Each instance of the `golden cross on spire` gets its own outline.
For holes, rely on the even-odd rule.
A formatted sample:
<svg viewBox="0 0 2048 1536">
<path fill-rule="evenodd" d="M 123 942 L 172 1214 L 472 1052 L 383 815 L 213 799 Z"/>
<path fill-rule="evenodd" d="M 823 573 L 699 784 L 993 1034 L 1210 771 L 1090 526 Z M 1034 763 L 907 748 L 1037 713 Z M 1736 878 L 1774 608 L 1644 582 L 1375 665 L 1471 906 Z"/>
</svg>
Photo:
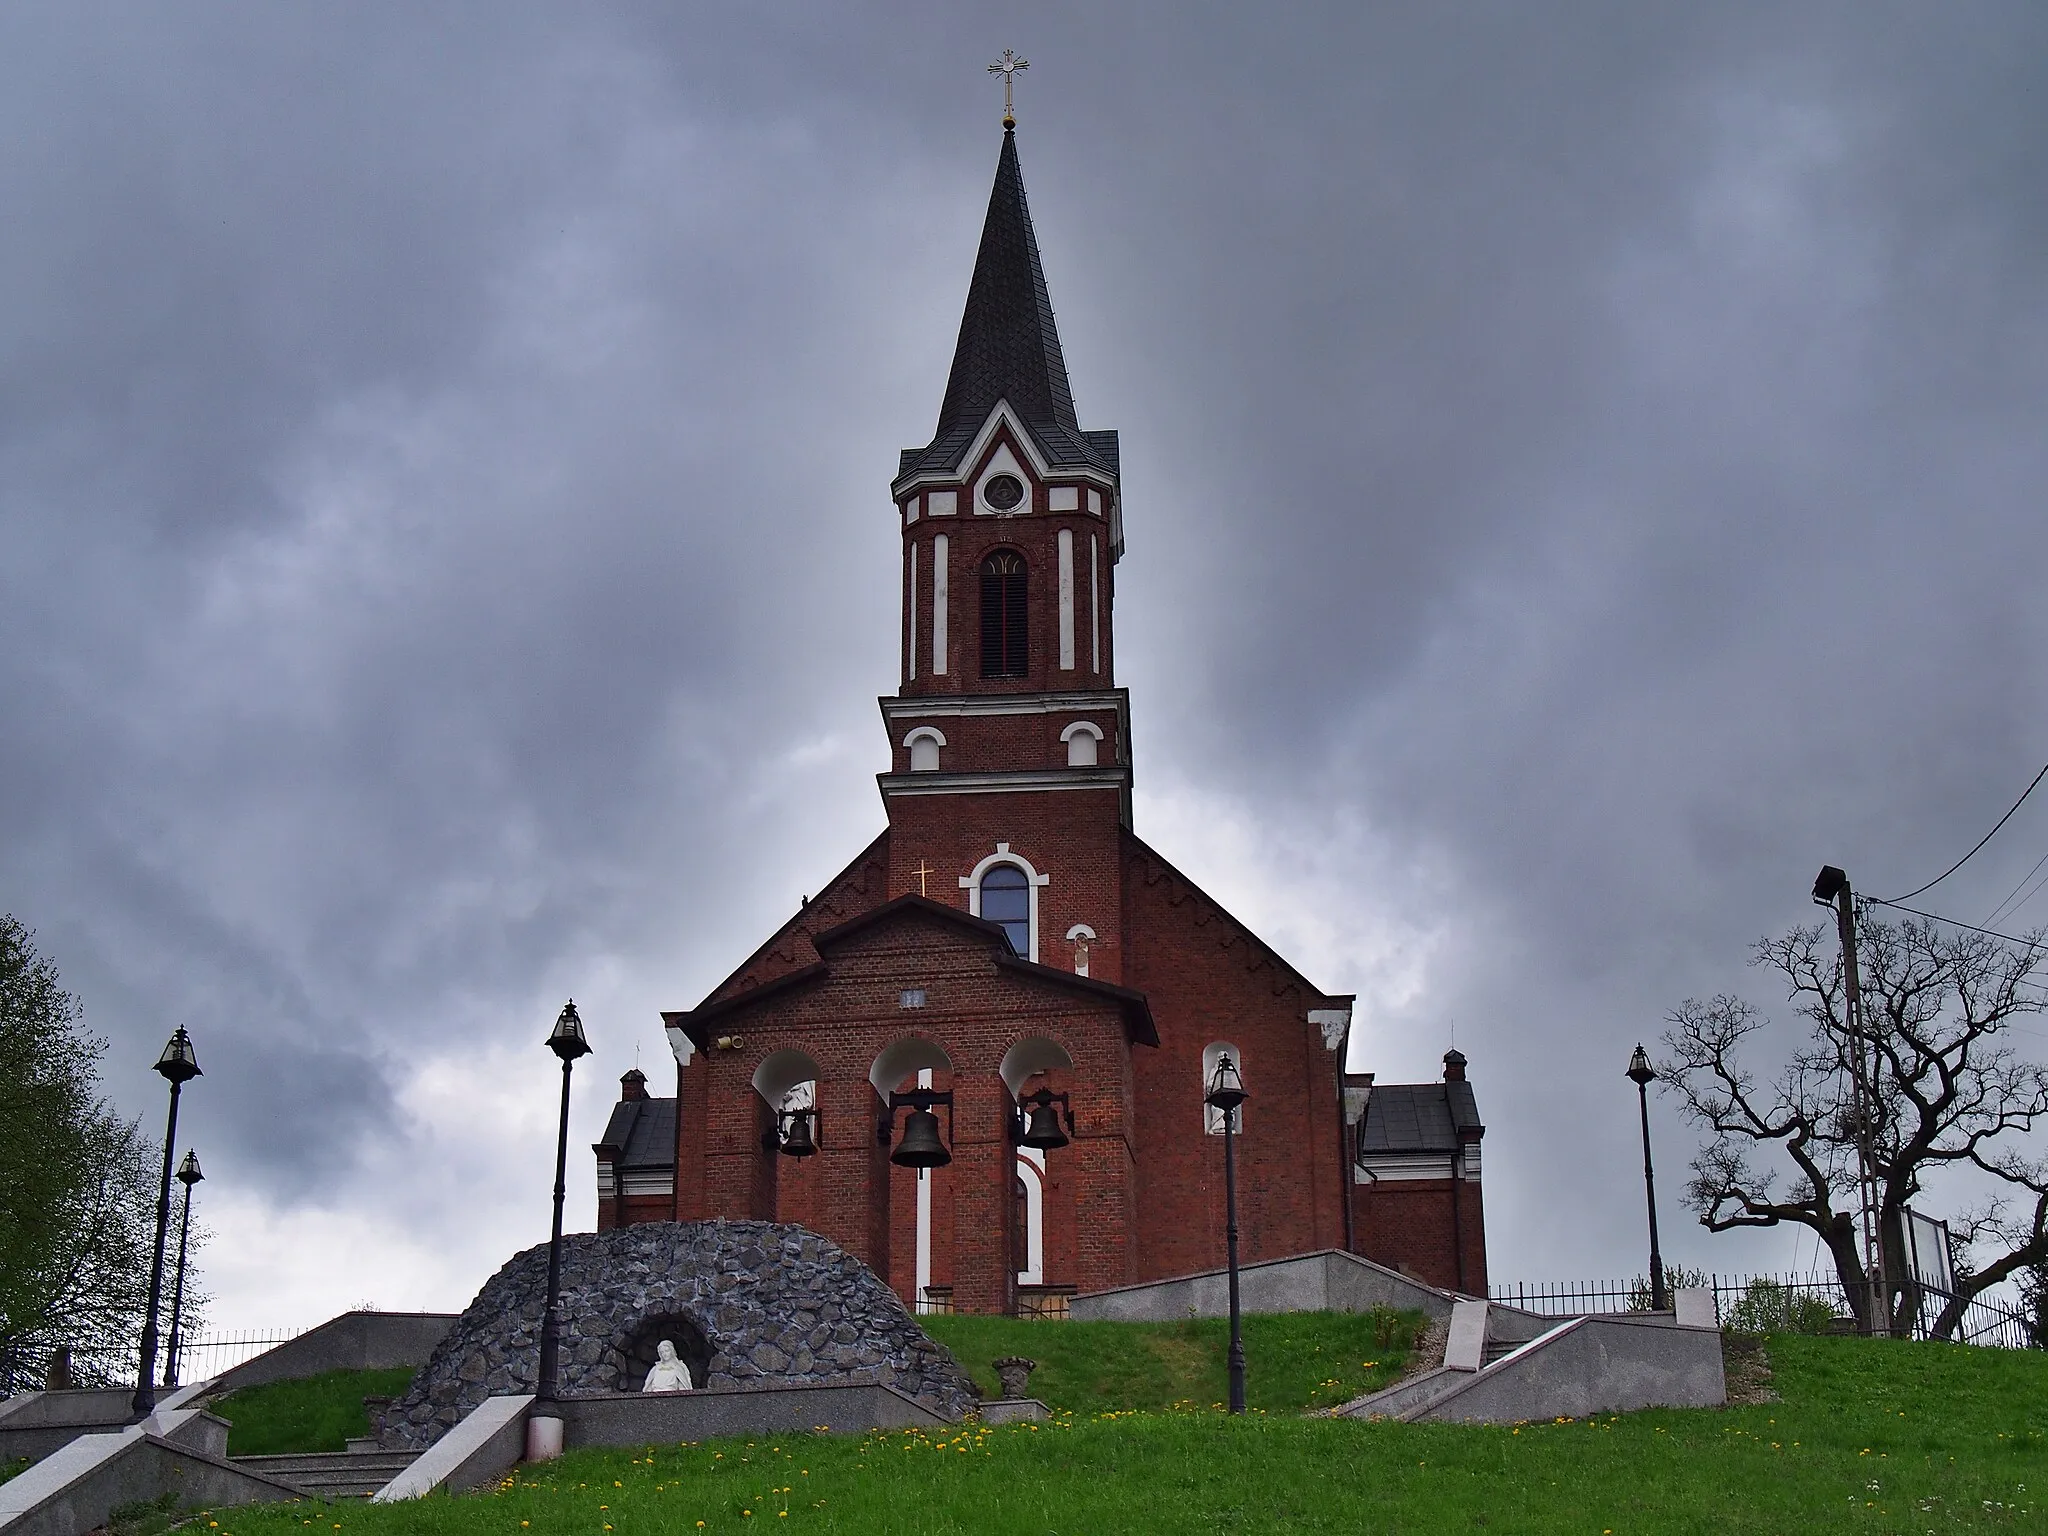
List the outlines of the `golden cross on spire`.
<svg viewBox="0 0 2048 1536">
<path fill-rule="evenodd" d="M 928 896 L 926 881 L 929 875 L 938 872 L 929 868 L 922 859 L 920 865 L 911 872 L 919 878 L 919 896 Z"/>
<path fill-rule="evenodd" d="M 990 74 L 1001 74 L 1004 78 L 1005 90 L 1004 125 L 1006 129 L 1015 127 L 1012 94 L 1014 74 L 1029 68 L 1029 61 L 1017 57 L 1013 50 L 1005 49 L 1000 61 L 991 64 L 987 67 Z"/>
</svg>

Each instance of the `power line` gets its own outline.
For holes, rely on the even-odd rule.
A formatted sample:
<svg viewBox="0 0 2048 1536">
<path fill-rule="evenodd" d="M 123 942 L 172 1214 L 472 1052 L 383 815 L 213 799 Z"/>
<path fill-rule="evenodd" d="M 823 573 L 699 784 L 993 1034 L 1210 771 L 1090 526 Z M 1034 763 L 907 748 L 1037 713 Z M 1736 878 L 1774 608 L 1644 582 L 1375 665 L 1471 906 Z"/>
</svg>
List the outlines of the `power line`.
<svg viewBox="0 0 2048 1536">
<path fill-rule="evenodd" d="M 1983 919 L 1987 923 L 1998 919 L 2011 902 L 2014 913 L 2037 892 L 2032 892 L 2015 903 L 2014 899 L 2019 893 L 2048 862 L 2048 853 L 2044 853 L 2042 857 L 2005 898 Z"/>
<path fill-rule="evenodd" d="M 1926 919 L 1939 922 L 1995 938 L 2030 949 L 2041 948 L 2044 941 L 2038 937 L 2031 939 L 2017 937 L 1940 915 L 1905 906 L 1896 901 L 1866 896 L 1863 900 Z"/>
<path fill-rule="evenodd" d="M 1937 885 L 1966 864 L 2011 818 L 2048 773 L 2048 763 L 2040 771 L 2015 803 L 1984 836 L 1960 859 L 1932 881 L 1893 900 L 1880 903 L 1886 905 L 1895 905 L 1899 902 L 1912 899 Z"/>
</svg>

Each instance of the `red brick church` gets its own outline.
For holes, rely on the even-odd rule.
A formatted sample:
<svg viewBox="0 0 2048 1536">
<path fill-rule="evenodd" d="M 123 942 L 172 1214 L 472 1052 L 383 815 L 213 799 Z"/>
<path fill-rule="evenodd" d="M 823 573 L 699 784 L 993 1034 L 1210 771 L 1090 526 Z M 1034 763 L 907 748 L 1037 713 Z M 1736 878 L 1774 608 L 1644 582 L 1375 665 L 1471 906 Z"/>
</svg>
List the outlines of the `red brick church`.
<svg viewBox="0 0 2048 1536">
<path fill-rule="evenodd" d="M 1203 1096 L 1219 1055 L 1233 1057 L 1250 1097 L 1238 1112 L 1241 1246 L 1247 1262 L 1342 1246 L 1441 1284 L 1484 1294 L 1485 1266 L 1476 1105 L 1455 1052 L 1439 1085 L 1383 1086 L 1343 1071 L 1353 998 L 1320 989 L 1139 836 L 1132 825 L 1130 697 L 1114 683 L 1114 575 L 1125 550 L 1117 433 L 1080 427 L 1027 205 L 1013 129 L 1007 126 L 955 353 L 932 441 L 903 453 L 891 491 L 902 547 L 900 687 L 879 701 L 891 761 L 878 780 L 887 826 L 694 1009 L 663 1014 L 679 1065 L 675 1099 L 648 1097 L 643 1075 L 630 1072 L 598 1154 L 599 1224 L 745 1216 L 804 1224 L 858 1254 L 920 1310 L 1061 1312 L 1069 1294 L 1217 1267 L 1224 1262 L 1222 1122 Z"/>
</svg>

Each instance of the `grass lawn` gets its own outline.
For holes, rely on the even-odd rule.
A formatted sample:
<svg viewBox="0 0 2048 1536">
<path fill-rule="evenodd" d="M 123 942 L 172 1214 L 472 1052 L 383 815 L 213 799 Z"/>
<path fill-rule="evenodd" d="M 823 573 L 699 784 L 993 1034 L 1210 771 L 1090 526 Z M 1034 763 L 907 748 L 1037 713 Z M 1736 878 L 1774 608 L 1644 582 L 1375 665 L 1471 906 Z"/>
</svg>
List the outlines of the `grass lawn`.
<svg viewBox="0 0 2048 1536">
<path fill-rule="evenodd" d="M 412 1367 L 377 1370 L 338 1370 L 299 1380 L 277 1382 L 240 1390 L 208 1405 L 210 1411 L 230 1421 L 229 1452 L 233 1455 L 342 1451 L 347 1438 L 371 1433 L 361 1400 L 366 1395 L 400 1396 L 406 1389 L 415 1373 Z"/>
<path fill-rule="evenodd" d="M 1227 1322 L 1207 1319 L 1160 1324 L 1022 1321 L 1010 1318 L 953 1315 L 921 1318 L 931 1336 L 950 1348 L 990 1398 L 999 1395 L 992 1361 L 1011 1354 L 1033 1359 L 1040 1365 L 1030 1378 L 1030 1393 L 1052 1407 L 1086 1415 L 1111 1410 L 1221 1407 L 1226 1399 Z M 1333 1406 L 1394 1381 L 1426 1320 L 1422 1314 L 1380 1310 L 1369 1314 L 1309 1313 L 1249 1316 L 1242 1320 L 1247 1358 L 1258 1360 L 1258 1372 L 1248 1374 L 1247 1407 L 1280 1414 Z"/>
<path fill-rule="evenodd" d="M 203 1536 L 286 1536 L 307 1531 L 446 1533 L 450 1536 L 742 1532 L 769 1521 L 776 1529 L 882 1536 L 975 1533 L 1397 1532 L 1778 1533 L 2048 1530 L 2048 1355 L 1850 1338 L 1785 1338 L 1770 1343 L 1779 1403 L 1728 1410 L 1670 1410 L 1514 1427 L 1417 1426 L 1309 1419 L 1269 1412 L 1234 1421 L 1213 1411 L 1072 1413 L 1051 1424 L 849 1437 L 803 1436 L 638 1450 L 575 1452 L 546 1468 L 521 1468 L 494 1491 L 400 1506 L 259 1506 L 222 1512 Z"/>
</svg>

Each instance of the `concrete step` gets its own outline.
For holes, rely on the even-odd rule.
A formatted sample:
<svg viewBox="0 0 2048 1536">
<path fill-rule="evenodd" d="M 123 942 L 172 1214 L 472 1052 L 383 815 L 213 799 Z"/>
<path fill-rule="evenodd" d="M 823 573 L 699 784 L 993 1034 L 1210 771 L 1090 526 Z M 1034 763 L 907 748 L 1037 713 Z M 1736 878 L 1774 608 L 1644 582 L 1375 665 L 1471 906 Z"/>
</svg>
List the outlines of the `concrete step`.
<svg viewBox="0 0 2048 1536">
<path fill-rule="evenodd" d="M 1482 1352 L 1482 1368 L 1493 1363 L 1522 1346 L 1522 1341 L 1488 1339 Z"/>
<path fill-rule="evenodd" d="M 379 1451 L 230 1457 L 237 1464 L 294 1485 L 312 1496 L 327 1498 L 369 1498 L 410 1466 L 420 1453 Z"/>
</svg>

